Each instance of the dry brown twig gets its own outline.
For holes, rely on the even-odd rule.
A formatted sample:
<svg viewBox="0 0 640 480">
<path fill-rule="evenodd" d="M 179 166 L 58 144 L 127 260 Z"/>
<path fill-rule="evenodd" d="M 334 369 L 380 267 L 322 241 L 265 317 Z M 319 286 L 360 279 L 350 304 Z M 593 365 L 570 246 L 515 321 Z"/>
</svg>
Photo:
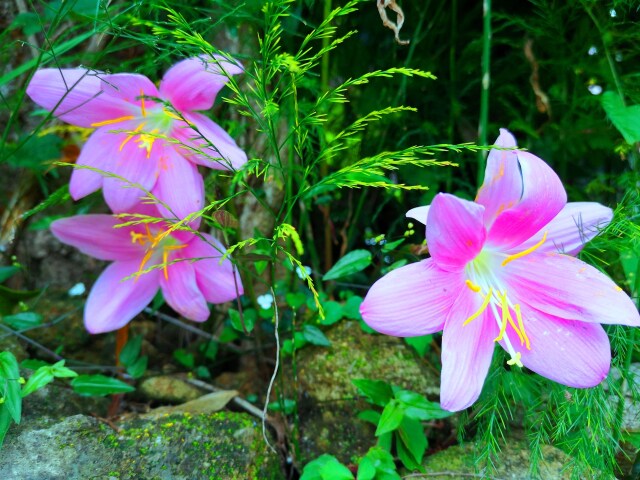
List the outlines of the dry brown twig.
<svg viewBox="0 0 640 480">
<path fill-rule="evenodd" d="M 404 22 L 404 14 L 401 8 L 396 4 L 396 0 L 377 0 L 377 7 L 384 26 L 394 31 L 396 42 L 401 45 L 407 45 L 411 42 L 408 40 L 401 40 L 398 36 Z M 397 16 L 396 22 L 389 20 L 386 11 L 387 7 L 396 12 Z"/>
</svg>

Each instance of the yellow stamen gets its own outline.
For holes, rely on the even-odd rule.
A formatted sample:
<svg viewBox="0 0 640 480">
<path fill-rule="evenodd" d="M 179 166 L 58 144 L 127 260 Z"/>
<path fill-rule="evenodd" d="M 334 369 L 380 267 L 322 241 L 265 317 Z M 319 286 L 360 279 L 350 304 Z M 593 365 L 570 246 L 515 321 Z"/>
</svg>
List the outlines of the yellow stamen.
<svg viewBox="0 0 640 480">
<path fill-rule="evenodd" d="M 140 89 L 141 108 L 142 116 L 145 117 L 146 117 L 146 115 L 145 102 L 143 89 Z"/>
<path fill-rule="evenodd" d="M 119 151 L 122 151 L 124 147 L 136 134 L 136 133 L 128 135 L 128 136 L 124 139 L 119 148 Z M 145 123 L 141 123 L 134 131 L 134 132 L 138 132 L 144 127 Z"/>
<path fill-rule="evenodd" d="M 514 307 L 520 331 L 521 331 L 527 350 L 531 350 L 530 343 L 530 341 L 525 331 L 524 325 L 519 304 L 516 304 Z"/>
<path fill-rule="evenodd" d="M 118 123 L 124 121 L 131 120 L 135 119 L 135 117 L 131 115 L 130 116 L 126 116 L 120 117 L 113 119 L 100 122 L 92 123 L 91 126 L 93 127 L 97 127 Z"/>
<path fill-rule="evenodd" d="M 164 247 L 163 252 L 163 266 L 164 276 L 167 281 L 168 279 L 168 253 L 169 251 L 178 250 L 186 247 L 188 245 L 184 244 L 186 245 L 178 245 L 168 246 Z"/>
<path fill-rule="evenodd" d="M 182 121 L 183 119 L 179 116 L 173 112 L 166 108 L 163 108 L 163 110 L 164 114 L 173 119 Z"/>
<path fill-rule="evenodd" d="M 502 263 L 501 265 L 504 266 L 510 262 L 519 258 L 521 258 L 531 253 L 540 247 L 546 241 L 547 233 L 549 232 L 545 232 L 542 239 L 537 243 L 531 247 L 523 251 L 513 255 L 508 256 Z"/>
<path fill-rule="evenodd" d="M 137 281 L 139 277 L 142 273 L 146 264 L 153 254 L 153 249 L 149 249 L 145 254 L 141 262 L 135 281 Z"/>
<path fill-rule="evenodd" d="M 489 304 L 492 294 L 492 288 L 490 288 L 489 291 L 485 297 L 483 302 L 479 309 L 466 320 L 463 324 L 463 326 L 465 326 L 478 317 L 482 314 Z"/>
<path fill-rule="evenodd" d="M 516 365 L 522 369 L 523 365 L 521 361 L 521 354 L 520 352 L 516 352 L 515 356 L 513 356 L 509 361 L 508 359 L 507 364 L 512 366 Z"/>
<path fill-rule="evenodd" d="M 508 317 L 509 315 L 508 308 L 505 308 L 506 300 L 506 294 L 500 297 L 501 301 L 502 316 L 501 327 L 498 336 L 493 340 L 496 342 L 501 341 L 506 331 L 506 327 L 508 322 Z"/>
<path fill-rule="evenodd" d="M 467 279 L 465 282 L 468 287 L 469 288 L 473 291 L 476 292 L 480 292 L 481 290 L 481 289 L 478 285 L 474 284 L 471 280 Z"/>
</svg>

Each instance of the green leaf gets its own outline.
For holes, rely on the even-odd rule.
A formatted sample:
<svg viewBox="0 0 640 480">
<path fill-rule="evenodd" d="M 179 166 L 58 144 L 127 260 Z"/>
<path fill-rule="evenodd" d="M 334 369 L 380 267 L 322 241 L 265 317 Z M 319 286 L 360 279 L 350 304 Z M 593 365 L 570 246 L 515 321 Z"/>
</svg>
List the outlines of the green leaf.
<svg viewBox="0 0 640 480">
<path fill-rule="evenodd" d="M 396 432 L 396 447 L 397 455 L 404 467 L 410 470 L 414 470 L 419 469 L 421 465 L 417 462 L 408 447 L 400 438 L 397 434 L 399 432 Z"/>
<path fill-rule="evenodd" d="M 378 446 L 389 452 L 391 451 L 392 444 L 393 438 L 393 432 L 388 432 L 378 437 L 377 446 Z"/>
<path fill-rule="evenodd" d="M 395 397 L 403 406 L 406 416 L 419 420 L 429 420 L 446 418 L 452 415 L 452 413 L 442 409 L 437 402 L 431 402 L 421 395 L 407 390 L 397 389 L 395 392 Z"/>
<path fill-rule="evenodd" d="M 306 303 L 307 296 L 301 292 L 293 293 L 290 292 L 285 295 L 285 300 L 288 305 L 294 310 L 296 310 Z"/>
<path fill-rule="evenodd" d="M 49 366 L 49 364 L 48 363 L 41 360 L 35 359 L 25 359 L 20 363 L 20 367 L 24 369 L 29 369 L 34 370 L 34 371 L 43 366 Z"/>
<path fill-rule="evenodd" d="M 175 360 L 176 360 L 185 367 L 192 370 L 195 366 L 195 358 L 193 354 L 184 349 L 178 349 L 173 352 L 173 356 Z"/>
<path fill-rule="evenodd" d="M 359 320 L 362 318 L 360 312 L 360 307 L 363 301 L 362 297 L 355 295 L 349 298 L 346 302 L 344 306 L 344 313 L 345 317 L 351 319 L 355 320 Z"/>
<path fill-rule="evenodd" d="M 6 405 L 0 403 L 0 447 L 2 446 L 5 436 L 8 431 L 12 421 L 12 418 Z"/>
<path fill-rule="evenodd" d="M 325 319 L 321 320 L 321 324 L 326 325 L 331 325 L 339 321 L 343 316 L 343 307 L 340 303 L 333 301 L 329 301 L 322 303 L 323 311 L 324 309 Z"/>
<path fill-rule="evenodd" d="M 247 332 L 251 332 L 254 328 L 257 317 L 257 313 L 252 309 L 244 312 L 242 318 L 238 311 L 234 309 L 229 309 L 228 313 L 230 318 L 231 324 L 233 328 L 240 332 L 244 332 L 245 327 Z M 250 311 L 253 314 L 249 314 Z"/>
<path fill-rule="evenodd" d="M 405 342 L 413 348 L 417 352 L 420 357 L 423 357 L 429 349 L 432 341 L 433 337 L 432 335 L 422 335 L 424 336 L 410 337 L 405 337 Z"/>
<path fill-rule="evenodd" d="M 423 427 L 420 421 L 406 416 L 402 420 L 400 427 L 397 432 L 398 436 L 411 455 L 415 463 L 410 466 L 405 463 L 405 467 L 413 469 L 417 467 L 415 464 L 420 465 L 428 444 Z"/>
<path fill-rule="evenodd" d="M 382 252 L 386 253 L 390 252 L 396 249 L 396 247 L 400 246 L 405 240 L 405 238 L 401 238 L 401 239 L 391 242 L 385 243 L 382 248 Z"/>
<path fill-rule="evenodd" d="M 5 281 L 11 277 L 20 270 L 20 268 L 15 266 L 2 266 L 4 267 L 0 267 L 0 283 L 4 282 Z"/>
<path fill-rule="evenodd" d="M 376 474 L 375 479 L 395 480 L 399 480 L 402 478 L 397 474 L 395 463 L 392 455 L 387 451 L 379 446 L 373 446 L 367 453 L 365 457 L 368 459 L 376 470 Z"/>
<path fill-rule="evenodd" d="M 364 250 L 355 250 L 350 252 L 340 259 L 336 263 L 323 277 L 324 281 L 332 280 L 356 273 L 367 268 L 370 264 L 371 266 L 372 256 L 371 252 Z"/>
<path fill-rule="evenodd" d="M 331 342 L 324 334 L 320 329 L 312 325 L 306 324 L 303 328 L 303 335 L 305 339 L 310 343 L 314 345 L 327 347 L 331 346 Z"/>
<path fill-rule="evenodd" d="M 640 249 L 636 248 L 637 249 L 631 249 L 620 253 L 621 262 L 626 278 L 627 283 L 634 296 L 640 291 Z"/>
<path fill-rule="evenodd" d="M 21 390 L 19 382 L 20 376 L 18 363 L 14 355 L 11 352 L 5 351 L 0 353 L 0 396 L 4 401 L 2 405 L 8 412 L 15 423 L 20 423 L 21 417 L 22 401 Z"/>
<path fill-rule="evenodd" d="M 120 360 L 123 365 L 127 366 L 131 365 L 136 362 L 140 354 L 143 337 L 142 335 L 137 335 L 130 338 L 122 349 L 120 356 Z"/>
<path fill-rule="evenodd" d="M 371 460 L 365 456 L 361 460 L 358 466 L 357 477 L 358 480 L 374 480 L 376 475 L 376 469 Z"/>
<path fill-rule="evenodd" d="M 76 372 L 64 366 L 66 360 L 62 360 L 58 362 L 51 366 L 51 373 L 57 378 L 68 378 L 77 377 L 78 375 Z"/>
<path fill-rule="evenodd" d="M 70 382 L 75 392 L 81 395 L 88 396 L 105 396 L 111 394 L 126 393 L 134 391 L 134 387 L 118 379 L 101 375 L 79 375 Z"/>
<path fill-rule="evenodd" d="M 368 409 L 360 412 L 357 415 L 358 418 L 364 421 L 366 421 L 373 424 L 377 426 L 380 420 L 381 416 L 380 412 Z"/>
<path fill-rule="evenodd" d="M 627 143 L 631 144 L 640 141 L 640 105 L 625 106 L 619 95 L 613 92 L 609 91 L 602 94 L 601 99 L 602 105 L 610 120 L 622 135 Z"/>
<path fill-rule="evenodd" d="M 371 403 L 382 407 L 386 406 L 393 397 L 393 391 L 390 385 L 383 381 L 364 379 L 351 379 L 352 382 L 360 392 L 368 398 Z"/>
<path fill-rule="evenodd" d="M 40 136 L 34 135 L 21 139 L 22 143 L 19 148 L 15 147 L 9 154 L 8 159 L 8 163 L 15 167 L 28 168 L 36 170 L 44 170 L 46 167 L 45 163 L 51 160 L 59 159 L 61 155 L 62 142 L 62 138 L 57 135 L 51 134 Z"/>
<path fill-rule="evenodd" d="M 12 328 L 16 330 L 21 330 L 41 325 L 42 321 L 42 315 L 34 312 L 22 312 L 12 315 L 7 315 L 2 318 L 3 322 Z"/>
<path fill-rule="evenodd" d="M 131 377 L 135 379 L 139 378 L 143 376 L 147 368 L 148 362 L 148 356 L 143 356 L 138 358 L 131 364 L 127 365 L 126 371 Z"/>
<path fill-rule="evenodd" d="M 43 366 L 34 372 L 29 378 L 27 382 L 21 392 L 22 397 L 26 397 L 28 395 L 52 382 L 55 377 L 51 371 L 52 367 L 50 366 Z"/>
<path fill-rule="evenodd" d="M 350 470 L 344 465 L 339 462 L 333 455 L 324 454 L 319 457 L 306 464 L 299 480 L 354 480 L 354 477 Z"/>
<path fill-rule="evenodd" d="M 10 289 L 1 285 L 0 286 L 0 315 L 7 315 L 11 313 L 16 305 L 21 301 L 25 301 L 36 296 L 42 292 L 39 290 L 22 290 L 24 291 Z"/>
<path fill-rule="evenodd" d="M 292 414 L 295 410 L 297 404 L 295 400 L 286 398 L 281 401 L 280 400 L 268 403 L 268 409 L 274 411 L 278 412 L 282 412 L 287 415 Z"/>
<path fill-rule="evenodd" d="M 402 405 L 398 401 L 394 399 L 386 405 L 382 413 L 375 435 L 378 436 L 397 429 L 400 425 L 404 416 L 404 410 Z"/>
</svg>

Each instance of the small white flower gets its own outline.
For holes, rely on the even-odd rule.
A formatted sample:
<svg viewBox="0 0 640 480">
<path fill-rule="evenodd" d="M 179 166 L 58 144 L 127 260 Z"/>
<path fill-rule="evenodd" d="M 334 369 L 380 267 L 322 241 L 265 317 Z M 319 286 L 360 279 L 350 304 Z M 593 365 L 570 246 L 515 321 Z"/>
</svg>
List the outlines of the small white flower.
<svg viewBox="0 0 640 480">
<path fill-rule="evenodd" d="M 267 294 L 261 295 L 257 297 L 257 301 L 261 308 L 266 310 L 270 308 L 273 303 L 274 299 L 272 295 L 268 293 Z"/>
<path fill-rule="evenodd" d="M 312 269 L 311 268 L 307 266 L 303 266 L 304 272 L 306 272 L 306 276 L 302 269 L 298 266 L 296 266 L 296 272 L 297 276 L 301 279 L 304 279 L 312 273 Z"/>
<path fill-rule="evenodd" d="M 77 283 L 68 291 L 68 295 L 72 297 L 83 295 L 85 293 L 86 289 L 85 285 L 82 283 Z"/>
</svg>

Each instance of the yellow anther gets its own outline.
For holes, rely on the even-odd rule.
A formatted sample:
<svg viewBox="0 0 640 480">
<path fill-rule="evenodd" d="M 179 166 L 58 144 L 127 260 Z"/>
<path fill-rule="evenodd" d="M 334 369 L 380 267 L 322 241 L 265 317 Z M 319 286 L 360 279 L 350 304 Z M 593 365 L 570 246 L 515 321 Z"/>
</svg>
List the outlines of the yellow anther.
<svg viewBox="0 0 640 480">
<path fill-rule="evenodd" d="M 470 289 L 475 292 L 481 292 L 481 288 L 477 285 L 472 282 L 471 280 L 467 279 L 465 282 L 469 289 Z"/>
<path fill-rule="evenodd" d="M 129 120 L 131 120 L 135 119 L 135 117 L 131 115 L 127 116 L 119 117 L 117 118 L 100 122 L 92 123 L 91 126 L 94 127 L 98 127 L 117 123 Z"/>
<path fill-rule="evenodd" d="M 478 317 L 482 314 L 489 304 L 493 291 L 491 287 L 489 291 L 485 297 L 483 302 L 479 309 L 467 319 L 465 321 L 462 326 L 465 326 Z"/>
<path fill-rule="evenodd" d="M 163 108 L 163 110 L 164 114 L 173 119 L 181 121 L 184 120 L 179 116 L 177 115 L 173 112 L 166 108 Z"/>
<path fill-rule="evenodd" d="M 119 152 L 120 150 L 121 152 L 124 147 L 137 133 L 134 133 L 129 135 L 124 139 L 119 148 Z M 144 127 L 145 123 L 141 123 L 134 131 L 134 132 L 138 132 Z"/>
<path fill-rule="evenodd" d="M 526 344 L 526 346 L 527 350 L 531 350 L 530 343 L 530 341 L 527 335 L 525 330 L 523 321 L 519 304 L 515 304 L 514 307 L 520 331 L 522 335 L 521 336 L 521 345 L 522 343 L 523 339 Z"/>
<path fill-rule="evenodd" d="M 144 94 L 143 89 L 140 89 L 141 110 L 143 118 L 144 117 L 146 117 L 146 112 Z"/>
<path fill-rule="evenodd" d="M 520 352 L 516 352 L 514 357 L 513 355 L 511 359 L 507 361 L 507 364 L 511 366 L 515 365 L 521 368 L 523 367 L 523 365 L 521 361 L 521 354 Z"/>
<path fill-rule="evenodd" d="M 135 281 L 137 281 L 142 273 L 146 264 L 148 261 L 152 256 L 154 252 L 152 248 L 146 252 L 144 257 L 143 258 L 139 267 Z"/>
<path fill-rule="evenodd" d="M 168 279 L 168 263 L 167 265 L 168 259 L 168 253 L 169 251 L 178 250 L 187 247 L 186 243 L 185 245 L 175 245 L 167 246 L 163 248 L 163 266 L 164 276 L 167 281 Z"/>
<path fill-rule="evenodd" d="M 504 266 L 510 262 L 519 258 L 521 258 L 531 253 L 543 245 L 546 240 L 547 234 L 546 230 L 542 239 L 537 243 L 531 247 L 523 251 L 513 255 L 508 256 L 502 263 L 501 265 Z"/>
</svg>

